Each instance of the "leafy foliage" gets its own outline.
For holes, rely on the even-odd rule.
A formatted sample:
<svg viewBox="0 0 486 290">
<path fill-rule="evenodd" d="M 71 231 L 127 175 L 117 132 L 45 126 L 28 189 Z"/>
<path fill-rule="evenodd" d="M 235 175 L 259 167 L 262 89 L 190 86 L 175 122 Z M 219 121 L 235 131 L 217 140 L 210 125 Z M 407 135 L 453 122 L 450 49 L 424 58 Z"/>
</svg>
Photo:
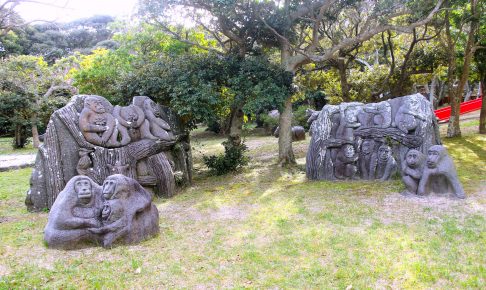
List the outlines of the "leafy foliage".
<svg viewBox="0 0 486 290">
<path fill-rule="evenodd" d="M 243 143 L 236 145 L 233 144 L 229 141 L 224 141 L 223 145 L 225 149 L 225 153 L 224 154 L 208 156 L 203 156 L 203 160 L 205 164 L 210 170 L 210 174 L 215 175 L 223 175 L 232 172 L 236 171 L 240 168 L 248 164 L 249 158 L 243 154 L 249 148 Z"/>
</svg>

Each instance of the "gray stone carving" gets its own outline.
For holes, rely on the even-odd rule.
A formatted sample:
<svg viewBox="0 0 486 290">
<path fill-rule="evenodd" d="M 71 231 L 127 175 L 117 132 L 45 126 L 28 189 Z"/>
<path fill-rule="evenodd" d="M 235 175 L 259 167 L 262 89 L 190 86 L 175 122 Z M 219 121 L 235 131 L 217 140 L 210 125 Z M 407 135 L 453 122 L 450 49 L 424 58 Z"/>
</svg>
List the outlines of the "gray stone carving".
<svg viewBox="0 0 486 290">
<path fill-rule="evenodd" d="M 44 237 L 48 247 L 53 248 L 69 249 L 81 247 L 90 244 L 100 244 L 104 247 L 112 247 L 115 243 L 130 244 L 136 243 L 158 234 L 159 230 L 159 217 L 157 208 L 152 202 L 152 196 L 136 180 L 119 174 L 108 176 L 101 187 L 88 177 L 84 176 L 75 176 L 67 184 L 54 203 L 49 214 Z"/>
<path fill-rule="evenodd" d="M 423 173 L 424 155 L 419 151 L 414 149 L 410 149 L 406 154 L 405 159 L 402 163 L 402 169 L 401 174 L 403 183 L 405 184 L 406 190 L 403 192 L 401 194 L 406 196 L 416 194 L 421 177 Z"/>
<path fill-rule="evenodd" d="M 437 122 L 431 105 L 420 93 L 371 104 L 356 103 L 343 103 L 339 105 L 327 105 L 320 111 L 307 111 L 311 125 L 310 134 L 312 136 L 306 160 L 306 170 L 308 179 L 327 180 L 345 179 L 388 180 L 401 167 L 399 163 L 403 160 L 410 148 L 414 148 L 421 152 L 426 153 L 428 148 L 433 145 L 440 144 Z"/>
<path fill-rule="evenodd" d="M 292 126 L 291 131 L 292 141 L 300 141 L 305 140 L 305 128 L 301 126 Z M 278 138 L 279 137 L 280 129 L 278 125 L 273 134 L 274 136 L 274 137 Z"/>
<path fill-rule="evenodd" d="M 458 198 L 465 198 L 465 193 L 457 175 L 456 169 L 452 160 L 443 146 L 439 145 L 434 145 L 429 148 L 427 154 L 426 166 L 424 167 L 423 172 L 418 185 L 417 194 L 420 195 L 428 195 L 432 193 L 444 195 L 445 194 L 449 194 Z"/>
<path fill-rule="evenodd" d="M 136 180 L 149 191 L 154 191 L 157 195 L 170 197 L 175 193 L 176 181 L 174 175 L 178 176 L 178 185 L 182 186 L 191 183 L 192 157 L 188 133 L 182 130 L 177 118 L 173 113 L 155 103 L 146 96 L 135 96 L 131 105 L 123 107 L 119 106 L 113 107 L 104 97 L 88 95 L 77 95 L 64 107 L 53 113 L 46 131 L 44 143 L 39 149 L 31 179 L 31 186 L 26 198 L 26 204 L 29 210 L 37 210 L 50 209 L 59 193 L 71 178 L 77 175 L 86 175 L 99 185 L 109 176 L 116 173 L 125 175 Z"/>
</svg>

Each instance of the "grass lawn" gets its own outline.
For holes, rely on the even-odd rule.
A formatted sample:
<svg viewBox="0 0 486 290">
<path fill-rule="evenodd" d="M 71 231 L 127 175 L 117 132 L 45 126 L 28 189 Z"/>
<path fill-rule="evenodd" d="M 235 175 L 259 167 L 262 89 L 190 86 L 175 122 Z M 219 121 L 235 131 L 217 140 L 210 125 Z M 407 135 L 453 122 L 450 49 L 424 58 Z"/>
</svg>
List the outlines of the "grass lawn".
<svg viewBox="0 0 486 290">
<path fill-rule="evenodd" d="M 256 135 L 246 138 L 252 162 L 241 172 L 220 177 L 209 177 L 201 164 L 201 155 L 222 152 L 221 137 L 198 131 L 193 141 L 196 166 L 194 185 L 170 199 L 155 199 L 160 215 L 161 235 L 135 246 L 120 246 L 110 250 L 95 247 L 72 251 L 47 250 L 42 239 L 48 213 L 28 213 L 23 204 L 31 169 L 0 173 L 0 288 L 276 288 L 361 288 L 400 288 L 417 289 L 486 288 L 486 136 L 469 133 L 462 139 L 443 139 L 454 160 L 468 197 L 464 201 L 441 198 L 405 198 L 398 194 L 405 188 L 399 180 L 384 182 L 307 182 L 303 168 L 308 141 L 293 143 L 300 166 L 293 169 L 282 169 L 276 166 L 277 138 Z"/>
<path fill-rule="evenodd" d="M 12 147 L 13 138 L 11 137 L 0 137 L 0 155 L 9 154 L 25 154 L 36 153 L 37 151 L 38 150 L 32 147 L 32 142 L 30 142 L 24 147 L 26 148 L 19 149 L 15 149 L 15 151 Z"/>
</svg>

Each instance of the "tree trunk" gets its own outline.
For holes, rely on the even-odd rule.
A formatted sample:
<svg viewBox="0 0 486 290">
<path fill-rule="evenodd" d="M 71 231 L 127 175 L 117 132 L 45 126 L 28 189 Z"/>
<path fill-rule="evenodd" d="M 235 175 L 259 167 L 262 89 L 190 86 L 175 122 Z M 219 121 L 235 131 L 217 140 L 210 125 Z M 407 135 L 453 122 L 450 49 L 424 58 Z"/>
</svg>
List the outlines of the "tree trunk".
<svg viewBox="0 0 486 290">
<path fill-rule="evenodd" d="M 483 76 L 480 83 L 482 99 L 482 104 L 480 112 L 479 131 L 480 134 L 486 134 L 486 109 L 485 92 L 484 87 L 486 84 L 486 76 Z"/>
<path fill-rule="evenodd" d="M 283 166 L 296 164 L 292 146 L 291 130 L 292 112 L 292 105 L 291 96 L 289 96 L 285 102 L 283 109 L 280 113 L 279 122 L 279 142 L 278 140 L 279 148 L 279 164 Z M 295 69 L 290 66 L 289 62 L 291 55 L 290 48 L 287 44 L 283 44 L 281 50 L 281 64 L 284 69 L 291 72 L 295 74 Z"/>
<path fill-rule="evenodd" d="M 349 85 L 347 79 L 347 66 L 344 58 L 345 57 L 340 55 L 340 56 L 337 61 L 338 65 L 339 66 L 337 66 L 340 78 L 341 91 L 342 95 L 343 102 L 350 102 L 349 87 Z"/>
<path fill-rule="evenodd" d="M 38 134 L 37 119 L 37 114 L 34 113 L 34 114 L 31 119 L 31 126 L 33 143 L 33 147 L 35 148 L 39 148 L 40 144 L 39 133 Z"/>
<path fill-rule="evenodd" d="M 279 124 L 280 131 L 279 132 L 279 164 L 284 165 L 291 165 L 296 163 L 295 158 L 292 147 L 291 125 L 292 117 L 292 104 L 290 96 L 286 101 L 283 109 L 280 115 Z"/>
<path fill-rule="evenodd" d="M 15 133 L 14 140 L 15 138 L 14 144 L 14 148 L 23 148 L 24 146 L 23 138 L 22 133 L 22 126 L 18 124 L 15 127 Z"/>
<path fill-rule="evenodd" d="M 241 144 L 242 127 L 244 122 L 244 114 L 242 110 L 241 106 L 237 106 L 236 108 L 232 109 L 231 120 L 229 136 L 229 139 L 233 146 L 237 146 Z"/>
<path fill-rule="evenodd" d="M 435 95 L 436 88 L 438 79 L 436 75 L 433 76 L 433 77 L 429 91 L 429 102 L 435 107 L 434 105 Z"/>
<path fill-rule="evenodd" d="M 460 108 L 460 98 L 457 94 L 459 90 L 454 88 L 454 85 L 456 73 L 456 67 L 455 46 L 452 40 L 452 37 L 450 29 L 451 24 L 449 17 L 449 10 L 445 10 L 445 25 L 446 31 L 448 63 L 447 84 L 450 103 L 451 109 L 451 113 L 448 125 L 447 132 L 447 137 L 452 137 L 461 136 L 460 126 L 459 122 Z M 446 4 L 446 8 L 448 8 L 449 3 L 447 0 Z"/>
</svg>

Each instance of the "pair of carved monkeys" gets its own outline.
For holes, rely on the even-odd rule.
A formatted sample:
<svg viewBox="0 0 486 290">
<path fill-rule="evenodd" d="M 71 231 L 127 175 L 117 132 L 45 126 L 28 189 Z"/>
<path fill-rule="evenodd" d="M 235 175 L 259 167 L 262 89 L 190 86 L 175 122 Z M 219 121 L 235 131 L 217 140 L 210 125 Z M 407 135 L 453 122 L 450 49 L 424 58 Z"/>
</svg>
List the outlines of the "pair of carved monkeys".
<svg viewBox="0 0 486 290">
<path fill-rule="evenodd" d="M 69 181 L 64 189 L 59 195 L 50 211 L 47 225 L 45 229 L 44 238 L 49 248 L 73 249 L 91 242 L 100 244 L 104 247 L 110 247 L 117 241 L 127 244 L 136 243 L 146 238 L 157 234 L 159 230 L 158 223 L 159 218 L 157 208 L 151 201 L 151 195 L 142 188 L 134 179 L 117 174 L 109 177 L 105 180 L 102 187 L 86 176 L 75 176 Z"/>
<path fill-rule="evenodd" d="M 161 117 L 160 109 L 150 98 L 145 98 L 141 106 L 134 105 L 130 105 L 126 107 L 115 106 L 112 114 L 107 111 L 101 99 L 94 96 L 88 96 L 84 102 L 84 107 L 80 114 L 79 123 L 80 128 L 83 135 L 87 141 L 95 145 L 106 147 L 119 147 L 141 139 L 150 139 L 155 140 L 160 139 L 170 141 L 173 139 L 170 126 Z"/>
<path fill-rule="evenodd" d="M 451 194 L 458 198 L 465 198 L 465 194 L 461 184 L 458 178 L 457 173 L 452 160 L 443 146 L 439 145 L 433 145 L 428 150 L 427 159 L 420 151 L 413 149 L 409 150 L 402 165 L 402 179 L 407 189 L 401 194 L 406 195 L 411 195 L 416 194 L 420 196 L 428 195 L 432 193 L 439 194 Z"/>
</svg>

